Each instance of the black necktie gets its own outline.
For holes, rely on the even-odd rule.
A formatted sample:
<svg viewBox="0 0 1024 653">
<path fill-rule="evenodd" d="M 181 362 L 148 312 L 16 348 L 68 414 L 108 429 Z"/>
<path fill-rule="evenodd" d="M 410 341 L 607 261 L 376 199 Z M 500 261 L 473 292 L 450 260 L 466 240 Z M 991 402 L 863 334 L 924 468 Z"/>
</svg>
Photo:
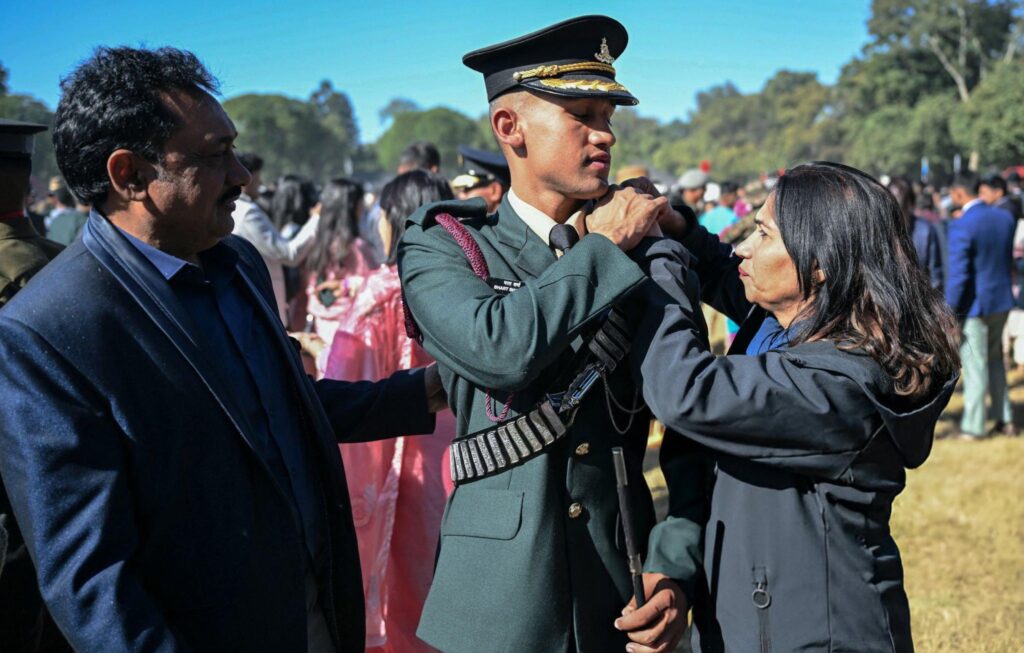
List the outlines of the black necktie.
<svg viewBox="0 0 1024 653">
<path fill-rule="evenodd" d="M 549 241 L 555 248 L 564 252 L 567 251 L 579 241 L 579 235 L 574 227 L 566 224 L 558 224 L 551 228 L 549 235 Z"/>
</svg>

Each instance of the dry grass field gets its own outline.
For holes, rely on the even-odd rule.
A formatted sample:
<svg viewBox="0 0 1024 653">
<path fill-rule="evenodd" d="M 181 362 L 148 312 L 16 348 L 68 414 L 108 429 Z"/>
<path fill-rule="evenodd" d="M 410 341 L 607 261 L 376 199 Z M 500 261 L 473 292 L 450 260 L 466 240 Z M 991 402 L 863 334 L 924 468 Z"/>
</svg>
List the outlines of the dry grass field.
<svg viewBox="0 0 1024 653">
<path fill-rule="evenodd" d="M 996 437 L 974 443 L 945 438 L 958 430 L 962 401 L 959 391 L 953 398 L 937 428 L 938 437 L 931 457 L 921 468 L 908 472 L 907 488 L 895 502 L 892 529 L 903 556 L 917 653 L 1024 653 L 1024 438 Z M 664 481 L 656 465 L 657 437 L 648 456 L 648 479 L 658 504 L 665 503 Z M 1011 373 L 1012 394 L 1017 424 L 1024 427 L 1024 373 Z"/>
</svg>

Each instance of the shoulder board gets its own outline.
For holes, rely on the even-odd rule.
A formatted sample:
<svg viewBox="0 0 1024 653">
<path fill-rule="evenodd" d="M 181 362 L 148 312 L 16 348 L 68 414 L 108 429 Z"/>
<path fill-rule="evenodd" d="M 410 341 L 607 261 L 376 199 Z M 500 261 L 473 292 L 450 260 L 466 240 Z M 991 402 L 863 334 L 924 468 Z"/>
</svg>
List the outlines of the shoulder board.
<svg viewBox="0 0 1024 653">
<path fill-rule="evenodd" d="M 487 214 L 487 204 L 482 198 L 472 198 L 467 200 L 448 200 L 434 203 L 423 206 L 407 219 L 407 223 L 418 225 L 425 229 L 436 223 L 434 219 L 436 215 L 447 213 L 461 221 L 469 219 L 484 218 Z"/>
</svg>

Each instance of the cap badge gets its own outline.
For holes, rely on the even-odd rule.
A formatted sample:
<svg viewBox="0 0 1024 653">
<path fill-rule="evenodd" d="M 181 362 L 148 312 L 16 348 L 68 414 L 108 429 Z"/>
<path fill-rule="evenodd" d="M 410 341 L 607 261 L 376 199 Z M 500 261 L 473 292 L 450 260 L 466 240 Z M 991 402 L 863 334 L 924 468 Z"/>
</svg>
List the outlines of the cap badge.
<svg viewBox="0 0 1024 653">
<path fill-rule="evenodd" d="M 614 63 L 615 59 L 610 53 L 606 38 L 602 38 L 600 49 L 600 51 L 594 55 L 597 61 L 610 65 Z"/>
</svg>

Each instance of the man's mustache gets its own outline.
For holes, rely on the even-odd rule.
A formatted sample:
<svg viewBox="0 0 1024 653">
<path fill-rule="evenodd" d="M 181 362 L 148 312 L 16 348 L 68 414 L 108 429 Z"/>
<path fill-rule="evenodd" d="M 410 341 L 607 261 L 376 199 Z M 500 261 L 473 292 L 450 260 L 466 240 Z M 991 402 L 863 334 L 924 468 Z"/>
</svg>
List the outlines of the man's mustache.
<svg viewBox="0 0 1024 653">
<path fill-rule="evenodd" d="M 240 196 L 242 191 L 242 187 L 237 187 L 230 190 L 223 194 L 219 200 L 219 203 L 225 204 L 237 200 Z"/>
</svg>

